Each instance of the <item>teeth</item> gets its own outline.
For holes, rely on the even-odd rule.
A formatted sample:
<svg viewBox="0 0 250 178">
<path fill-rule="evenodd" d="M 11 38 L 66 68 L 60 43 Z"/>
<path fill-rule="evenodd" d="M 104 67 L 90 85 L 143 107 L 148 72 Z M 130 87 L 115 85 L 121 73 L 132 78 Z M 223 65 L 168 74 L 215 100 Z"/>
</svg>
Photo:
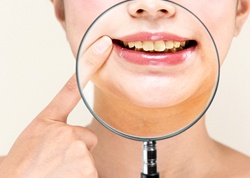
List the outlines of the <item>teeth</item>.
<svg viewBox="0 0 250 178">
<path fill-rule="evenodd" d="M 185 47 L 186 43 L 185 40 L 184 42 L 180 42 L 180 45 L 181 47 Z"/>
<path fill-rule="evenodd" d="M 135 48 L 138 49 L 142 49 L 143 47 L 143 43 L 141 41 L 137 41 L 136 43 L 135 41 Z"/>
<path fill-rule="evenodd" d="M 186 45 L 186 43 L 185 41 L 181 42 L 177 41 L 168 41 L 164 42 L 163 40 L 158 40 L 160 41 L 154 41 L 156 42 L 150 41 L 143 41 L 129 42 L 125 42 L 124 40 L 123 45 L 126 47 L 133 48 L 137 51 L 146 51 L 155 52 L 153 51 L 162 52 L 175 52 L 184 49 Z"/>
<path fill-rule="evenodd" d="M 174 45 L 173 41 L 168 41 L 164 44 L 166 45 L 166 49 L 171 49 L 175 46 Z"/>
<path fill-rule="evenodd" d="M 136 47 L 135 46 L 135 42 L 128 42 L 129 49 L 130 48 Z"/>
<path fill-rule="evenodd" d="M 154 50 L 157 51 L 161 52 L 165 50 L 166 48 L 165 42 L 163 41 L 156 41 L 155 43 Z"/>
<path fill-rule="evenodd" d="M 154 49 L 154 42 L 146 41 L 144 42 L 143 43 L 143 50 L 146 51 L 153 51 Z"/>
<path fill-rule="evenodd" d="M 126 48 L 128 46 L 128 42 L 123 42 L 123 44 Z"/>
<path fill-rule="evenodd" d="M 171 51 L 172 52 L 176 52 L 178 50 L 176 48 L 172 48 Z"/>
<path fill-rule="evenodd" d="M 180 46 L 180 42 L 174 42 L 174 46 L 175 48 L 179 48 Z"/>
</svg>

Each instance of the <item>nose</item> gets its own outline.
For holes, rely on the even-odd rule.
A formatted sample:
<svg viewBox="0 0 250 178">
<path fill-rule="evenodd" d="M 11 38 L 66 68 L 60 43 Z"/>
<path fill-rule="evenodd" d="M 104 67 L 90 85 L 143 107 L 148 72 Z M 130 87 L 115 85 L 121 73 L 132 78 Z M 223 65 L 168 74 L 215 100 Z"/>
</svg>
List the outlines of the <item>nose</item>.
<svg viewBox="0 0 250 178">
<path fill-rule="evenodd" d="M 163 0 L 134 0 L 136 1 L 132 1 L 128 6 L 128 11 L 131 16 L 135 18 L 149 18 L 154 19 L 168 17 L 174 16 L 174 15 L 176 12 L 176 10 L 173 4 L 169 2 L 167 2 Z"/>
</svg>

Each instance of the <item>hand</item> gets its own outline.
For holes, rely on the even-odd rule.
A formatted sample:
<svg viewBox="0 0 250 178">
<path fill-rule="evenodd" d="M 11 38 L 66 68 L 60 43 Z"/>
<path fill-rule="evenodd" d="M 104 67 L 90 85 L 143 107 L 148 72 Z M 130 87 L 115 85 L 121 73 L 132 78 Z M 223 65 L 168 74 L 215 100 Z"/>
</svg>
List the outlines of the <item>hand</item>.
<svg viewBox="0 0 250 178">
<path fill-rule="evenodd" d="M 76 105 L 80 99 L 80 97 L 76 82 L 75 74 L 66 84 L 51 102 L 31 123 L 19 136 L 8 154 L 0 165 L 0 177 L 9 178 L 17 178 L 21 177 L 30 178 L 65 178 L 96 178 L 98 177 L 92 156 L 90 151 L 94 148 L 97 143 L 97 138 L 91 131 L 83 127 L 67 125 L 67 118 L 69 114 Z M 111 51 L 112 47 L 112 42 L 110 38 L 106 37 L 103 37 L 98 40 L 82 55 L 81 63 L 85 76 L 82 76 L 82 86 L 85 86 L 93 74 L 100 68 L 107 58 Z"/>
</svg>

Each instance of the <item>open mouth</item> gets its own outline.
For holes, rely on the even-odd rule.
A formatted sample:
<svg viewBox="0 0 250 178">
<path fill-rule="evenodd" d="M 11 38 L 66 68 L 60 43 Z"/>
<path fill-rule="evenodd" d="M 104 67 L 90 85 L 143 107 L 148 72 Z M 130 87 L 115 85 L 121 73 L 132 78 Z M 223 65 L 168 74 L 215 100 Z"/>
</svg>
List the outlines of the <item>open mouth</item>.
<svg viewBox="0 0 250 178">
<path fill-rule="evenodd" d="M 138 41 L 132 42 L 122 41 L 114 39 L 113 42 L 114 44 L 118 45 L 123 48 L 136 51 L 146 52 L 153 53 L 151 52 L 162 53 L 173 53 L 184 50 L 188 48 L 195 47 L 197 44 L 198 43 L 194 40 L 180 41 L 166 41 L 162 40 L 156 41 Z"/>
</svg>

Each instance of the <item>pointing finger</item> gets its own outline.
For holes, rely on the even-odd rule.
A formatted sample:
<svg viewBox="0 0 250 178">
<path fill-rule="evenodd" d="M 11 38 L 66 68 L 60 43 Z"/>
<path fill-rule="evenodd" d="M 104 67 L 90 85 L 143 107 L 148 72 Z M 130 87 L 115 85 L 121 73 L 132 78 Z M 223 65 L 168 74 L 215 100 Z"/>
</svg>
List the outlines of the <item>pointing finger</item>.
<svg viewBox="0 0 250 178">
<path fill-rule="evenodd" d="M 63 122 L 67 123 L 67 118 L 69 114 L 77 104 L 80 99 L 80 94 L 77 85 L 76 79 L 76 75 L 73 75 L 63 88 L 61 90 L 51 102 L 42 112 L 40 116 L 51 120 Z M 109 37 L 105 36 L 96 41 L 81 57 L 81 64 L 80 62 L 82 72 L 80 81 L 83 88 L 90 79 L 93 74 L 99 69 L 106 60 L 111 52 L 112 46 L 112 41 Z"/>
<path fill-rule="evenodd" d="M 112 41 L 109 37 L 105 36 L 104 36 L 98 40 L 82 55 L 78 65 L 79 71 L 79 82 L 82 88 L 84 88 L 86 84 L 87 84 L 91 77 L 102 65 L 105 62 L 109 55 L 111 51 L 112 47 Z"/>
</svg>

